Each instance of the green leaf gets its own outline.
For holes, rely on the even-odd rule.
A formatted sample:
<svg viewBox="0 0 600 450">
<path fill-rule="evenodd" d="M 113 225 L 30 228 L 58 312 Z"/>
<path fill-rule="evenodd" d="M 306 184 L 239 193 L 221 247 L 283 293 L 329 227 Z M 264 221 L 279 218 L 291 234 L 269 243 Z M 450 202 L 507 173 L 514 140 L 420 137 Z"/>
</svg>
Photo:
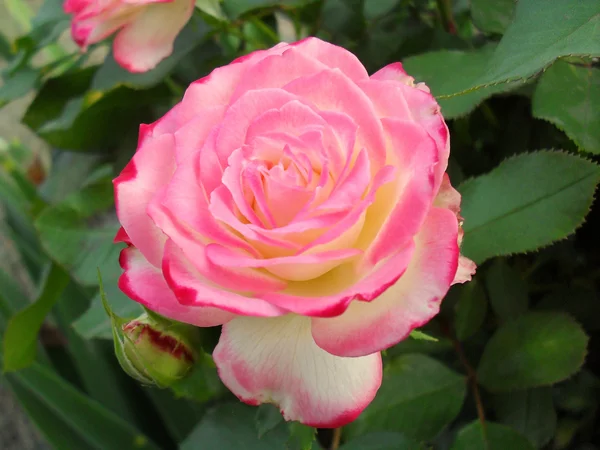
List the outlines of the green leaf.
<svg viewBox="0 0 600 450">
<path fill-rule="evenodd" d="M 581 225 L 591 205 L 595 188 L 600 178 L 600 167 L 584 158 L 561 152 L 541 151 L 535 153 L 523 154 L 506 160 L 489 173 L 466 181 L 459 186 L 462 197 L 461 213 L 465 219 L 463 227 L 465 233 L 462 248 L 463 254 L 480 264 L 490 257 L 534 250 L 566 237 Z"/>
<path fill-rule="evenodd" d="M 69 282 L 69 276 L 57 265 L 53 264 L 47 274 L 41 293 L 35 302 L 13 316 L 8 323 L 4 336 L 4 373 L 22 369 L 32 364 L 35 358 L 37 337 L 39 331 L 45 319 Z"/>
<path fill-rule="evenodd" d="M 99 292 L 92 300 L 90 308 L 73 323 L 74 329 L 85 339 L 97 338 L 108 339 L 112 339 L 112 333 L 111 322 L 104 309 Z M 120 317 L 128 319 L 132 319 L 140 315 L 143 311 L 140 304 L 127 297 L 118 287 L 116 279 L 111 280 L 106 280 L 104 284 L 107 300 L 113 312 Z"/>
<path fill-rule="evenodd" d="M 532 100 L 532 110 L 534 117 L 548 120 L 566 133 L 577 145 L 581 149 L 593 153 L 600 154 L 600 103 L 600 69 L 571 64 L 565 61 L 557 61 L 541 76 Z"/>
<path fill-rule="evenodd" d="M 259 439 L 266 433 L 273 429 L 283 421 L 283 417 L 281 413 L 278 408 L 274 405 L 265 403 L 258 406 L 255 418 L 255 422 Z"/>
<path fill-rule="evenodd" d="M 208 411 L 204 417 L 180 447 L 180 450 L 196 450 L 200 448 L 204 450 L 249 450 L 284 449 L 288 438 L 287 427 L 283 424 L 258 439 L 254 422 L 255 408 L 237 402 L 235 403 L 223 403 Z"/>
<path fill-rule="evenodd" d="M 4 82 L 2 86 L 0 86 L 0 108 L 10 102 L 25 95 L 37 86 L 39 79 L 39 73 L 33 69 L 27 68 L 19 71 L 11 77 L 3 80 Z"/>
<path fill-rule="evenodd" d="M 79 433 L 71 428 L 64 419 L 58 416 L 52 406 L 41 401 L 36 395 L 36 393 L 24 387 L 7 377 L 6 384 L 18 402 L 20 407 L 26 412 L 29 419 L 36 427 L 40 432 L 41 436 L 55 449 L 67 449 L 74 448 L 82 450 L 91 450 L 95 448 L 87 442 L 83 433 Z"/>
<path fill-rule="evenodd" d="M 288 426 L 290 431 L 290 435 L 286 444 L 286 450 L 311 450 L 316 439 L 316 428 L 304 425 L 298 422 L 291 422 Z"/>
<path fill-rule="evenodd" d="M 494 94 L 512 89 L 516 84 L 506 84 L 487 87 L 447 98 L 450 95 L 467 90 L 482 76 L 496 48 L 496 44 L 489 44 L 480 49 L 467 51 L 451 50 L 444 50 L 426 53 L 410 57 L 403 60 L 403 66 L 409 75 L 413 76 L 417 82 L 425 82 L 434 96 L 439 97 L 438 101 L 445 119 L 450 119 L 466 115 L 486 99 Z"/>
<path fill-rule="evenodd" d="M 158 450 L 158 447 L 126 421 L 75 389 L 52 371 L 36 363 L 22 371 L 6 375 L 7 380 L 25 405 L 32 418 L 40 429 L 57 448 L 102 449 L 137 449 Z"/>
<path fill-rule="evenodd" d="M 32 25 L 33 29 L 30 35 L 37 44 L 38 48 L 52 45 L 59 46 L 56 42 L 64 30 L 69 26 L 70 20 L 70 16 L 65 13 L 63 6 L 64 1 L 58 0 L 45 0 L 37 12 L 36 16 L 32 19 Z"/>
<path fill-rule="evenodd" d="M 209 16 L 214 18 L 220 21 L 227 21 L 227 18 L 224 14 L 219 0 L 196 0 L 195 5 L 198 9 Z"/>
<path fill-rule="evenodd" d="M 546 387 L 495 395 L 492 402 L 498 421 L 510 426 L 520 432 L 523 436 L 527 437 L 536 448 L 541 448 L 551 440 L 556 429 L 557 417 L 553 402 L 552 389 Z"/>
<path fill-rule="evenodd" d="M 537 73 L 561 56 L 574 55 L 600 56 L 600 3 L 596 0 L 580 0 L 574 8 L 572 3 L 561 0 L 520 0 L 516 6 L 515 20 L 511 23 L 493 55 L 488 63 L 486 72 L 471 86 L 474 88 L 519 79 L 525 79 Z"/>
<path fill-rule="evenodd" d="M 500 392 L 523 389 L 553 384 L 567 378 L 577 372 L 584 362 L 588 338 L 580 326 L 568 316 L 560 313 L 544 312 L 531 312 L 501 326 L 488 342 L 480 361 L 477 373 L 479 382 L 490 391 Z"/>
<path fill-rule="evenodd" d="M 107 280 L 115 279 L 121 273 L 117 261 L 122 245 L 114 245 L 113 239 L 119 227 L 115 219 L 110 216 L 103 220 L 103 226 L 99 228 L 93 228 L 90 218 L 100 212 L 105 211 L 114 204 L 112 184 L 110 178 L 104 177 L 91 183 L 81 190 L 70 195 L 63 202 L 48 207 L 41 212 L 35 223 L 43 247 L 52 258 L 71 273 L 74 278 L 83 285 L 97 285 L 97 267 L 101 268 Z"/>
<path fill-rule="evenodd" d="M 63 292 L 54 310 L 53 316 L 65 337 L 67 341 L 66 347 L 73 360 L 73 364 L 87 393 L 94 399 L 131 424 L 143 424 L 143 408 L 138 403 L 139 394 L 132 390 L 127 376 L 123 372 L 115 359 L 112 348 L 109 343 L 96 340 L 85 340 L 70 326 L 71 322 L 87 308 L 93 290 L 82 288 L 72 281 Z M 101 378 L 97 375 L 102 372 Z"/>
<path fill-rule="evenodd" d="M 60 151 L 53 154 L 51 169 L 43 184 L 39 188 L 40 195 L 49 203 L 57 203 L 64 200 L 69 195 L 79 190 L 87 184 L 89 184 L 90 178 L 94 177 L 108 169 L 111 170 L 111 166 L 99 166 L 101 159 L 98 155 L 83 153 L 61 152 Z M 64 173 L 69 173 L 68 177 L 64 176 Z"/>
<path fill-rule="evenodd" d="M 446 337 L 439 335 L 434 336 L 430 335 L 428 336 L 436 340 L 414 338 L 410 339 L 406 339 L 393 346 L 386 350 L 386 355 L 393 357 L 405 354 L 417 353 L 428 354 L 433 354 L 442 353 L 452 349 L 453 347 L 451 340 Z"/>
<path fill-rule="evenodd" d="M 409 354 L 398 357 L 386 366 L 382 384 L 376 397 L 355 422 L 349 425 L 347 429 L 350 437 L 375 431 L 400 431 L 408 437 L 418 439 L 427 439 L 435 437 L 444 427 L 454 419 L 460 410 L 465 397 L 466 387 L 465 378 L 450 370 L 432 358 L 418 354 Z"/>
<path fill-rule="evenodd" d="M 421 331 L 417 330 L 413 330 L 410 334 L 409 336 L 414 339 L 419 340 L 423 340 L 433 342 L 438 342 L 439 340 L 435 337 L 429 335 Z"/>
<path fill-rule="evenodd" d="M 133 132 L 141 122 L 149 121 L 153 118 L 148 105 L 154 105 L 170 94 L 164 85 L 145 90 L 137 90 L 124 86 L 118 86 L 110 90 L 88 89 L 96 68 L 92 67 L 63 75 L 47 80 L 38 92 L 36 97 L 27 110 L 22 121 L 51 145 L 59 148 L 77 151 L 87 151 L 104 152 L 116 148 L 127 134 Z"/>
<path fill-rule="evenodd" d="M 33 14 L 31 8 L 29 4 L 23 0 L 5 0 L 4 2 L 6 10 L 10 15 L 13 20 L 18 23 L 23 32 L 27 32 L 31 29 L 31 21 Z"/>
<path fill-rule="evenodd" d="M 458 300 L 455 306 L 455 330 L 457 338 L 462 341 L 467 339 L 477 332 L 483 323 L 487 312 L 487 301 L 484 289 L 481 284 L 477 279 L 473 280 L 459 287 Z"/>
<path fill-rule="evenodd" d="M 505 321 L 513 319 L 525 313 L 528 308 L 529 298 L 526 284 L 516 271 L 509 266 L 504 260 L 498 259 L 492 265 L 489 269 L 485 279 L 491 305 L 494 312 L 501 321 Z"/>
<path fill-rule="evenodd" d="M 135 89 L 148 88 L 156 85 L 162 82 L 165 78 L 185 56 L 202 43 L 209 29 L 207 24 L 195 17 L 193 17 L 178 35 L 175 41 L 173 51 L 170 55 L 159 63 L 154 69 L 141 73 L 132 73 L 121 67 L 114 59 L 112 52 L 106 57 L 103 64 L 94 75 L 91 86 L 92 90 L 101 92 L 110 91 L 119 87 L 126 87 Z"/>
<path fill-rule="evenodd" d="M 490 422 L 486 422 L 484 426 L 477 421 L 466 426 L 460 430 L 454 443 L 450 450 L 533 450 L 535 449 L 526 438 L 510 427 Z"/>
<path fill-rule="evenodd" d="M 516 0 L 496 0 L 492 1 L 484 0 L 471 0 L 471 14 L 474 25 L 484 32 L 502 34 L 510 24 L 513 18 L 516 6 Z"/>
<path fill-rule="evenodd" d="M 426 447 L 400 433 L 390 432 L 376 432 L 361 436 L 340 447 L 340 450 L 424 450 Z"/>
</svg>

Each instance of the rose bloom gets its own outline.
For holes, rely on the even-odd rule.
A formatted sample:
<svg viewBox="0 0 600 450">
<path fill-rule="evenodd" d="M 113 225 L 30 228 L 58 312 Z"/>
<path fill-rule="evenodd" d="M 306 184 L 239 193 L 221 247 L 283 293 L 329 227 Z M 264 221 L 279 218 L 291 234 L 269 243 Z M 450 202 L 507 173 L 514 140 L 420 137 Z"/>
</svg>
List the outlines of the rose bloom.
<svg viewBox="0 0 600 450">
<path fill-rule="evenodd" d="M 175 38 L 190 18 L 194 8 L 194 0 L 66 0 L 63 5 L 65 13 L 73 15 L 71 33 L 74 41 L 84 50 L 90 45 L 103 40 L 116 32 L 113 47 L 114 58 L 122 66 L 132 72 L 144 72 L 153 68 L 163 59 L 172 53 Z"/>
<path fill-rule="evenodd" d="M 438 313 L 441 301 L 452 284 L 469 280 L 475 264 L 460 255 L 459 195 L 445 174 L 449 153 L 449 135 L 438 105 L 424 85 L 415 83 L 396 62 L 370 76 L 354 54 L 313 37 L 299 42 L 249 54 L 191 84 L 180 103 L 154 124 L 141 126 L 137 153 L 114 182 L 118 216 L 122 225 L 116 239 L 129 245 L 121 253 L 122 274 L 118 285 L 129 297 L 164 316 L 201 327 L 224 325 L 213 355 L 221 380 L 247 404 L 273 403 L 279 406 L 285 418 L 320 427 L 338 427 L 355 419 L 374 397 L 382 381 L 381 351 L 399 342 Z"/>
</svg>

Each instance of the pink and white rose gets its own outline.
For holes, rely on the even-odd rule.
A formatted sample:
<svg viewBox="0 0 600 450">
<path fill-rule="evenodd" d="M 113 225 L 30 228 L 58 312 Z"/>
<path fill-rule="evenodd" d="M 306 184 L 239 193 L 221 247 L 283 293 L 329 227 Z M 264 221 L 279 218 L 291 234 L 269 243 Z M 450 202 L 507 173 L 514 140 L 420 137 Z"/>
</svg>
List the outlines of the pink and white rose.
<svg viewBox="0 0 600 450">
<path fill-rule="evenodd" d="M 66 13 L 73 15 L 71 33 L 75 42 L 84 50 L 90 45 L 99 42 L 116 33 L 113 45 L 114 58 L 123 67 L 132 72 L 144 72 L 153 68 L 163 59 L 172 54 L 174 39 L 192 16 L 195 0 L 66 0 L 63 6 Z"/>
<path fill-rule="evenodd" d="M 382 381 L 381 351 L 399 342 L 438 313 L 441 300 L 453 283 L 469 281 L 476 266 L 460 254 L 459 195 L 445 174 L 449 153 L 449 135 L 438 105 L 424 85 L 415 83 L 396 62 L 370 76 L 352 53 L 312 37 L 302 41 L 252 53 L 214 71 L 188 88 L 182 101 L 156 123 L 141 126 L 137 154 L 114 182 L 118 216 L 122 225 L 116 239 L 129 245 L 121 254 L 122 275 L 118 284 L 128 296 L 162 315 L 202 327 L 223 325 L 221 337 L 213 355 L 222 381 L 246 404 L 276 403 L 286 418 L 321 427 L 337 427 L 355 419 L 374 397 Z"/>
</svg>

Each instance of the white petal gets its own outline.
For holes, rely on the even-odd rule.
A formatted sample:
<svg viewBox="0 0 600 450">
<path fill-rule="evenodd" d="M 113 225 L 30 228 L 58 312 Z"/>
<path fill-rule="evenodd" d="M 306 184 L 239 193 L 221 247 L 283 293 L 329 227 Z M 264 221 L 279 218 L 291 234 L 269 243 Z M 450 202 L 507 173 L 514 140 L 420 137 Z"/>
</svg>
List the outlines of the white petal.
<svg viewBox="0 0 600 450">
<path fill-rule="evenodd" d="M 237 317 L 223 326 L 221 338 L 213 354 L 222 381 L 243 401 L 249 404 L 273 403 L 279 406 L 286 420 L 295 420 L 314 427 L 339 427 L 355 419 L 373 399 L 381 383 L 381 358 L 379 353 L 356 358 L 338 357 L 330 354 L 318 347 L 312 338 L 309 318 L 292 314 L 275 318 Z"/>
</svg>

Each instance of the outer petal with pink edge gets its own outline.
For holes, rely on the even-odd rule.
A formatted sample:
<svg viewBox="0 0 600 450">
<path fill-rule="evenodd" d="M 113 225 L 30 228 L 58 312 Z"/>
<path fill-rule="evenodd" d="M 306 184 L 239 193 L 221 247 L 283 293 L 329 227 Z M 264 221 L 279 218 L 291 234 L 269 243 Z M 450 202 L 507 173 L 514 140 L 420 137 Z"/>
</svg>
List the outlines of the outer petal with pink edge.
<svg viewBox="0 0 600 450">
<path fill-rule="evenodd" d="M 330 353 L 343 356 L 361 356 L 385 349 L 406 338 L 413 329 L 423 325 L 438 313 L 441 301 L 454 279 L 457 269 L 459 251 L 457 242 L 458 226 L 455 214 L 447 209 L 433 208 L 416 238 L 416 247 L 411 261 L 406 271 L 399 280 L 371 302 L 353 301 L 343 315 L 331 318 L 312 318 L 312 334 L 317 344 Z"/>
<path fill-rule="evenodd" d="M 121 290 L 134 300 L 156 312 L 172 319 L 202 327 L 221 325 L 235 316 L 228 312 L 213 307 L 193 307 L 181 305 L 169 288 L 160 270 L 148 263 L 139 250 L 134 247 L 129 247 L 122 250 L 120 258 L 120 263 L 124 271 L 119 280 L 119 286 Z"/>
<path fill-rule="evenodd" d="M 114 45 L 114 57 L 118 63 L 132 72 L 145 72 L 155 67 L 161 60 L 170 55 L 173 50 L 173 44 L 176 37 L 191 16 L 194 8 L 194 0 L 175 0 L 171 2 L 147 5 L 134 21 L 124 27 L 115 38 Z"/>
<path fill-rule="evenodd" d="M 145 136 L 140 139 L 141 144 L 133 158 L 113 182 L 114 186 L 117 215 L 121 224 L 131 241 L 155 267 L 160 267 L 162 263 L 162 251 L 166 238 L 162 232 L 152 221 L 146 212 L 147 206 L 158 190 L 168 183 L 175 169 L 174 152 L 174 140 L 172 135 L 165 134 L 157 137 Z"/>
<path fill-rule="evenodd" d="M 358 358 L 347 358 L 331 355 L 317 346 L 310 333 L 310 318 L 294 315 L 289 315 L 277 318 L 260 318 L 238 317 L 224 325 L 220 340 L 213 354 L 222 382 L 243 401 L 249 404 L 273 403 L 279 406 L 286 420 L 295 420 L 314 427 L 338 427 L 353 421 L 373 399 L 381 383 L 382 369 L 380 353 L 376 353 Z"/>
<path fill-rule="evenodd" d="M 459 223 L 458 244 L 460 246 L 462 242 L 463 235 L 462 224 L 461 226 L 462 218 L 460 215 L 460 210 L 461 196 L 459 192 L 452 187 L 448 174 L 444 174 L 444 175 L 440 189 L 434 201 L 434 206 L 451 210 L 456 216 Z M 453 284 L 464 283 L 471 280 L 476 270 L 476 265 L 473 261 L 466 257 L 461 255 L 459 259 L 458 269 Z"/>
</svg>

